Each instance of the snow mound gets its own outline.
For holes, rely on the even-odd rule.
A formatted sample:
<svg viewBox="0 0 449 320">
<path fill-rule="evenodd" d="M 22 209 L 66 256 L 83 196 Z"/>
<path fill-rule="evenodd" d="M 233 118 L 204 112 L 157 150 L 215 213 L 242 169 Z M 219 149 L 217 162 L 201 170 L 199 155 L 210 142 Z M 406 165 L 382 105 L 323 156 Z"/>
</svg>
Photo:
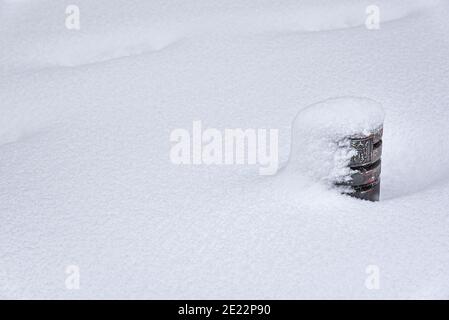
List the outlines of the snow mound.
<svg viewBox="0 0 449 320">
<path fill-rule="evenodd" d="M 344 181 L 349 178 L 351 171 L 348 166 L 349 161 L 354 154 L 349 147 L 349 137 L 357 135 L 368 135 L 383 125 L 385 113 L 381 105 L 374 101 L 366 98 L 348 97 L 340 97 L 326 100 L 312 105 L 300 111 L 293 122 L 291 154 L 286 172 L 290 174 L 298 174 L 306 178 L 310 178 L 315 181 L 322 181 L 330 185 L 336 181 Z"/>
</svg>

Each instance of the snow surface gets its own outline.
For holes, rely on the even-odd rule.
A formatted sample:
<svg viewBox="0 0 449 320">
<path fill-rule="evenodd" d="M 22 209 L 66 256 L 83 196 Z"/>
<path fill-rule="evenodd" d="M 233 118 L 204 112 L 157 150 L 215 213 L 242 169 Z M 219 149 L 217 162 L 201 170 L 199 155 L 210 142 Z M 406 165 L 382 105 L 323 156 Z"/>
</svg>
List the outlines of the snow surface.
<svg viewBox="0 0 449 320">
<path fill-rule="evenodd" d="M 381 15 L 381 30 L 365 29 L 366 7 L 371 1 L 347 0 L 259 1 L 177 0 L 171 1 L 77 0 L 81 13 L 81 30 L 65 29 L 65 1 L 2 0 L 0 10 L 0 298 L 10 298 L 449 298 L 449 140 L 449 36 L 448 1 L 377 0 Z M 339 195 L 321 183 L 288 174 L 293 119 L 300 110 L 316 102 L 339 96 L 365 97 L 379 102 L 385 109 L 382 200 L 376 204 Z M 256 166 L 176 166 L 169 161 L 169 133 L 176 128 L 190 128 L 195 119 L 212 128 L 273 128 L 280 129 L 279 154 L 284 168 L 275 176 L 259 176 Z M 80 290 L 66 290 L 67 265 L 80 266 Z M 370 264 L 379 267 L 380 289 L 370 291 L 365 285 Z"/>
</svg>

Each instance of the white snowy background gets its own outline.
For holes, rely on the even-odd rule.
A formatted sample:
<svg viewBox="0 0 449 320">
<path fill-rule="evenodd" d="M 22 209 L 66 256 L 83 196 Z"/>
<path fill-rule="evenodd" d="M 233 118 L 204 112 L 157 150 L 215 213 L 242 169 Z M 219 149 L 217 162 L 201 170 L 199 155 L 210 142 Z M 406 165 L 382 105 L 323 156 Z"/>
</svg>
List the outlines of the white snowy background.
<svg viewBox="0 0 449 320">
<path fill-rule="evenodd" d="M 0 298 L 278 298 L 449 298 L 449 1 L 419 0 L 288 0 L 284 1 L 202 0 L 51 0 L 0 0 Z M 336 96 L 363 96 L 380 102 L 386 111 L 382 181 L 382 201 L 373 203 L 342 196 L 319 185 L 303 183 L 285 174 L 259 176 L 256 166 L 176 166 L 170 162 L 170 132 L 177 128 L 191 128 L 193 120 L 201 120 L 207 128 L 279 128 L 280 163 L 285 167 L 290 153 L 292 122 L 298 112 L 312 103 Z M 379 31 L 365 28 L 366 6 L 374 4 L 380 8 L 381 23 Z M 72 3 L 80 7 L 80 30 L 67 30 L 65 8 Z M 67 290 L 65 269 L 71 264 L 80 267 L 80 289 Z M 365 286 L 367 266 L 379 267 L 380 288 L 372 291 Z"/>
</svg>

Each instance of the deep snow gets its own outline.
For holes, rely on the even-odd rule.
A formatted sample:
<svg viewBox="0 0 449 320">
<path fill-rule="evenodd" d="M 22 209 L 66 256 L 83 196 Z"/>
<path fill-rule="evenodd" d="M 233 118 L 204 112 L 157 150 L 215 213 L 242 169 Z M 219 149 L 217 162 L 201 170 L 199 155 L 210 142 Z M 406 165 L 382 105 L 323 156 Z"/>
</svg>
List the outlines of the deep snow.
<svg viewBox="0 0 449 320">
<path fill-rule="evenodd" d="M 351 0 L 261 1 L 171 1 L 77 0 L 81 13 L 81 31 L 66 30 L 64 22 L 67 3 L 44 0 L 2 0 L 0 10 L 0 298 L 449 298 L 449 168 L 449 105 L 449 1 L 375 1 L 381 11 L 381 30 L 365 29 L 365 8 L 372 2 Z M 339 96 L 367 97 L 381 103 L 386 112 L 382 174 L 382 202 L 372 203 L 345 197 L 321 184 L 287 174 L 293 121 L 300 110 L 316 102 Z M 284 168 L 275 176 L 259 176 L 255 166 L 176 166 L 169 161 L 171 130 L 190 127 L 196 119 L 213 128 L 275 128 L 280 130 L 280 157 Z M 80 290 L 66 290 L 66 266 L 79 265 L 81 285 Z M 379 266 L 380 289 L 368 291 L 365 282 L 369 265 Z"/>
</svg>

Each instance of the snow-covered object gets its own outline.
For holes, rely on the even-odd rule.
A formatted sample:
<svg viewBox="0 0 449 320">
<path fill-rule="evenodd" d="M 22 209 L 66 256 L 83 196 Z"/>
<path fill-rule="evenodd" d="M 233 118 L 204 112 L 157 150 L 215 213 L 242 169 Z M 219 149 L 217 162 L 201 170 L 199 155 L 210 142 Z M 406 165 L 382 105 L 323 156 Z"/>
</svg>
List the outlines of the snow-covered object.
<svg viewBox="0 0 449 320">
<path fill-rule="evenodd" d="M 449 1 L 413 0 L 378 0 L 380 29 L 367 29 L 365 23 L 372 0 L 251 0 L 81 0 L 73 1 L 38 0 L 2 0 L 0 6 L 0 298 L 159 298 L 183 299 L 410 298 L 449 298 L 449 61 Z M 256 166 L 178 166 L 170 162 L 170 133 L 177 128 L 191 129 L 192 121 L 199 120 L 210 128 L 279 128 L 280 163 L 285 169 L 290 154 L 292 122 L 299 108 L 335 96 L 367 96 L 381 103 L 386 113 L 382 165 L 382 202 L 372 203 L 343 196 L 319 183 L 294 175 L 259 176 Z M 64 25 L 68 3 L 80 6 L 80 30 L 70 30 Z M 69 290 L 65 284 L 72 285 L 78 269 L 81 288 Z"/>
<path fill-rule="evenodd" d="M 371 99 L 354 97 L 342 97 L 325 100 L 307 107 L 299 112 L 292 125 L 291 152 L 286 174 L 296 174 L 315 181 L 322 181 L 330 186 L 337 182 L 344 182 L 349 180 L 352 172 L 348 165 L 355 151 L 350 148 L 349 138 L 355 136 L 367 136 L 382 126 L 385 114 L 381 105 Z"/>
</svg>

